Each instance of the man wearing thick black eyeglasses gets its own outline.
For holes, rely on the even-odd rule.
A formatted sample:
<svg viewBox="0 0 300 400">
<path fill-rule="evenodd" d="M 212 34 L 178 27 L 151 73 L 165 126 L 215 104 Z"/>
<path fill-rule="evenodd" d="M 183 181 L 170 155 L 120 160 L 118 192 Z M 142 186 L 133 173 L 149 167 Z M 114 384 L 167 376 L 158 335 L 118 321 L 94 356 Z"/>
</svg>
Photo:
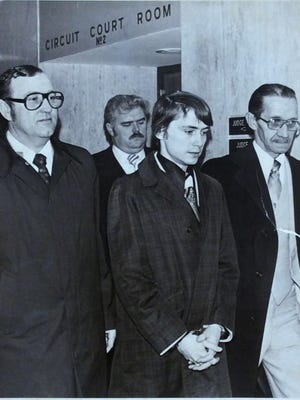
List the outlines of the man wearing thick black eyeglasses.
<svg viewBox="0 0 300 400">
<path fill-rule="evenodd" d="M 299 373 L 300 369 L 300 320 L 299 303 L 300 273 L 299 264 L 300 242 L 300 162 L 288 155 L 295 138 L 299 133 L 298 110 L 296 95 L 293 90 L 280 84 L 264 84 L 252 93 L 246 117 L 248 124 L 254 132 L 253 144 L 228 156 L 208 161 L 203 167 L 203 172 L 212 175 L 221 182 L 225 191 L 237 244 L 241 274 L 238 295 L 235 338 L 229 346 L 229 364 L 232 382 L 233 395 L 240 397 L 268 396 L 279 397 L 300 397 Z"/>
<path fill-rule="evenodd" d="M 0 396 L 5 397 L 94 397 L 105 396 L 106 369 L 104 327 L 100 285 L 101 279 L 100 274 L 105 265 L 99 234 L 96 198 L 98 194 L 96 172 L 92 158 L 85 149 L 60 142 L 54 135 L 58 120 L 58 109 L 62 106 L 64 98 L 62 93 L 53 89 L 51 82 L 43 71 L 35 66 L 25 65 L 12 68 L 0 75 L 0 112 L 4 129 L 0 136 L 0 383 Z"/>
</svg>

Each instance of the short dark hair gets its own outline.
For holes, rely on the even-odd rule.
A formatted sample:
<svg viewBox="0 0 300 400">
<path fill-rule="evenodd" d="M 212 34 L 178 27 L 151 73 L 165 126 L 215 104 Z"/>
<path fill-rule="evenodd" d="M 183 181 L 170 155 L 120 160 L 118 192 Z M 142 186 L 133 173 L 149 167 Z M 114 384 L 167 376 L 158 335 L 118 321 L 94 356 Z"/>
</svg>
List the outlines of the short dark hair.
<svg viewBox="0 0 300 400">
<path fill-rule="evenodd" d="M 16 78 L 21 77 L 30 77 L 34 76 L 39 73 L 44 73 L 41 69 L 36 66 L 32 65 L 19 65 L 21 66 L 16 66 L 9 69 L 0 75 L 0 99 L 5 99 L 11 95 L 10 91 L 11 81 Z M 0 113 L 0 134 L 5 133 L 8 128 L 8 122 Z M 7 100 L 6 101 L 9 105 L 11 102 Z"/>
<path fill-rule="evenodd" d="M 263 84 L 253 92 L 249 101 L 248 107 L 248 111 L 252 113 L 256 118 L 259 118 L 264 110 L 264 97 L 271 96 L 278 96 L 288 98 L 292 98 L 296 99 L 296 95 L 293 89 L 290 88 L 281 84 L 275 83 L 269 84 Z"/>
<path fill-rule="evenodd" d="M 168 95 L 161 96 L 157 101 L 154 106 L 152 114 L 152 138 L 155 145 L 155 138 L 157 133 L 161 131 L 161 129 L 167 129 L 170 123 L 177 117 L 180 112 L 186 115 L 189 110 L 194 110 L 196 117 L 208 126 L 213 126 L 213 121 L 210 109 L 207 103 L 201 98 L 191 93 L 182 91 L 178 91 Z"/>
<path fill-rule="evenodd" d="M 5 99 L 5 98 L 10 96 L 10 86 L 12 79 L 19 77 L 31 77 L 39 73 L 43 73 L 43 72 L 39 67 L 32 65 L 22 65 L 20 66 L 16 66 L 7 70 L 3 73 L 0 76 L 0 99 Z"/>
<path fill-rule="evenodd" d="M 130 111 L 135 108 L 139 107 L 143 110 L 146 120 L 148 121 L 150 116 L 149 107 L 149 103 L 141 97 L 136 95 L 120 94 L 111 98 L 107 103 L 104 110 L 104 118 L 103 127 L 107 141 L 112 145 L 112 138 L 106 126 L 107 123 L 111 123 L 114 120 L 115 112 L 123 112 Z"/>
</svg>

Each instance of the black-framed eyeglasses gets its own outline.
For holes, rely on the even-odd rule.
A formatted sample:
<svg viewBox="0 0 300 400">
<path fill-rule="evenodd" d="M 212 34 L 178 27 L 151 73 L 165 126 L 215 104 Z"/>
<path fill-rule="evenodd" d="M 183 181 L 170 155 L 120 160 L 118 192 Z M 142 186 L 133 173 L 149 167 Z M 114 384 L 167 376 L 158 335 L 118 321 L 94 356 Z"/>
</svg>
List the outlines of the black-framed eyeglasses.
<svg viewBox="0 0 300 400">
<path fill-rule="evenodd" d="M 281 128 L 285 125 L 286 125 L 288 131 L 293 132 L 295 132 L 299 130 L 300 124 L 298 120 L 291 119 L 289 120 L 285 120 L 278 118 L 270 118 L 269 120 L 265 120 L 265 119 L 260 117 L 259 119 L 263 121 L 267 124 L 268 128 L 273 130 L 277 130 Z"/>
<path fill-rule="evenodd" d="M 26 109 L 32 111 L 37 109 L 40 108 L 45 98 L 47 100 L 49 104 L 52 108 L 57 109 L 61 107 L 64 101 L 64 94 L 58 91 L 51 91 L 47 93 L 42 93 L 36 92 L 28 94 L 24 99 L 13 98 L 9 97 L 5 99 L 11 101 L 19 103 L 23 103 Z"/>
</svg>

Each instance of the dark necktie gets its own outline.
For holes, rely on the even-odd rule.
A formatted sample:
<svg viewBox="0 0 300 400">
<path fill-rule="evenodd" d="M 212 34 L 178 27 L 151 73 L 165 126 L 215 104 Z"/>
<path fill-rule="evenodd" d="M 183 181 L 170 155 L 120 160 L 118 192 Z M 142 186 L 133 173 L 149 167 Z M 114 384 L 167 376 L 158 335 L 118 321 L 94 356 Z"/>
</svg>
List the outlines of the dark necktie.
<svg viewBox="0 0 300 400">
<path fill-rule="evenodd" d="M 184 196 L 190 205 L 198 221 L 200 221 L 200 217 L 198 208 L 197 204 L 197 200 L 196 193 L 194 186 L 193 186 L 189 184 L 187 185 L 189 186 L 185 185 L 184 194 Z M 186 176 L 185 180 L 189 179 L 190 182 L 192 177 L 192 183 L 193 181 L 193 177 L 191 172 L 189 172 Z"/>
<path fill-rule="evenodd" d="M 37 153 L 34 158 L 33 162 L 38 168 L 38 172 L 39 174 L 46 184 L 49 184 L 50 182 L 50 176 L 46 166 L 46 156 L 45 156 L 42 154 Z"/>
<path fill-rule="evenodd" d="M 268 185 L 270 196 L 273 204 L 276 208 L 276 205 L 279 199 L 281 193 L 282 187 L 280 179 L 280 175 L 279 170 L 281 163 L 275 159 L 274 160 L 273 167 L 272 167 L 268 180 Z"/>
</svg>

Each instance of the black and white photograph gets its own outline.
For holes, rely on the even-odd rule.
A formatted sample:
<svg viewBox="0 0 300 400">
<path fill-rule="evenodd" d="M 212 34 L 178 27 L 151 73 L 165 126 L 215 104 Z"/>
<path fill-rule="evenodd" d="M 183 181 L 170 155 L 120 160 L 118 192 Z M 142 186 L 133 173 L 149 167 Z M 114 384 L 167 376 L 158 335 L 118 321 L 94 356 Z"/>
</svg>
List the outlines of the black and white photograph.
<svg viewBox="0 0 300 400">
<path fill-rule="evenodd" d="M 300 0 L 294 0 L 135 0 L 0 0 L 0 398 L 300 398 L 300 128 L 299 113 L 300 83 Z"/>
</svg>

